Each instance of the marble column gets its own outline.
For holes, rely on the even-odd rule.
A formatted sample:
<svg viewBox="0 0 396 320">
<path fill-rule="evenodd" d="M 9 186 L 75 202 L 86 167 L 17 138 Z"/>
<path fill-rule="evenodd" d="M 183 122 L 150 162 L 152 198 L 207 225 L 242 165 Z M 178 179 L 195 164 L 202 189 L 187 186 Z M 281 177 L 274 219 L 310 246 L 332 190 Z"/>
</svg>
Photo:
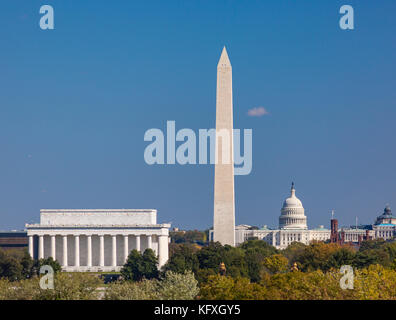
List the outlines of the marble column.
<svg viewBox="0 0 396 320">
<path fill-rule="evenodd" d="M 44 237 L 45 236 L 41 235 L 39 237 L 39 248 L 38 259 L 43 259 L 44 257 Z"/>
<path fill-rule="evenodd" d="M 159 268 L 161 267 L 167 262 L 168 258 L 168 236 L 164 235 L 160 235 L 158 238 L 158 252 L 159 252 L 158 256 Z"/>
<path fill-rule="evenodd" d="M 68 266 L 68 255 L 67 240 L 67 236 L 65 236 L 67 235 L 63 236 L 63 266 L 66 267 Z"/>
<path fill-rule="evenodd" d="M 137 235 L 136 238 L 136 250 L 140 252 L 141 250 L 140 239 L 140 235 Z"/>
<path fill-rule="evenodd" d="M 87 265 L 88 267 L 92 267 L 92 239 L 91 235 L 88 235 L 87 238 Z"/>
<path fill-rule="evenodd" d="M 99 236 L 100 242 L 100 252 L 99 256 L 100 264 L 99 264 L 102 268 L 104 265 L 104 236 L 102 235 Z"/>
<path fill-rule="evenodd" d="M 116 248 L 117 240 L 116 235 L 113 235 L 112 238 L 112 266 L 115 267 L 117 266 L 117 255 Z"/>
<path fill-rule="evenodd" d="M 56 239 L 55 235 L 51 235 L 51 257 L 54 259 L 52 260 L 56 260 Z"/>
<path fill-rule="evenodd" d="M 153 236 L 149 235 L 147 237 L 147 248 L 152 249 L 152 237 Z"/>
<path fill-rule="evenodd" d="M 129 245 L 128 240 L 129 242 L 128 235 L 124 235 L 124 262 L 126 262 L 128 258 L 129 252 L 129 247 L 128 247 Z"/>
<path fill-rule="evenodd" d="M 34 241 L 33 241 L 34 239 L 32 235 L 30 236 L 29 237 L 29 253 L 32 259 L 34 258 Z"/>
<path fill-rule="evenodd" d="M 79 237 L 77 234 L 75 237 L 75 266 L 78 267 L 80 266 L 80 258 L 79 241 Z"/>
</svg>

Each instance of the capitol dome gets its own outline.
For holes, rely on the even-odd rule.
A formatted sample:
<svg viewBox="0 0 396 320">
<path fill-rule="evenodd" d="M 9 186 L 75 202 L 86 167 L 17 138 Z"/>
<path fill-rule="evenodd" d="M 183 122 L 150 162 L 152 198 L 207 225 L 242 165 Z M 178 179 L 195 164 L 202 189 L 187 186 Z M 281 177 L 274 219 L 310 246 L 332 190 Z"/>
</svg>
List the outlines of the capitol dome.
<svg viewBox="0 0 396 320">
<path fill-rule="evenodd" d="M 283 208 L 289 208 L 294 207 L 303 208 L 302 203 L 295 195 L 295 189 L 292 189 L 292 193 L 291 197 L 288 198 L 284 201 L 282 209 Z"/>
<path fill-rule="evenodd" d="M 307 219 L 305 215 L 305 211 L 301 201 L 296 197 L 295 192 L 294 183 L 292 183 L 291 192 L 290 197 L 286 199 L 283 203 L 282 209 L 281 210 L 281 214 L 279 218 L 279 229 L 307 229 Z"/>
</svg>

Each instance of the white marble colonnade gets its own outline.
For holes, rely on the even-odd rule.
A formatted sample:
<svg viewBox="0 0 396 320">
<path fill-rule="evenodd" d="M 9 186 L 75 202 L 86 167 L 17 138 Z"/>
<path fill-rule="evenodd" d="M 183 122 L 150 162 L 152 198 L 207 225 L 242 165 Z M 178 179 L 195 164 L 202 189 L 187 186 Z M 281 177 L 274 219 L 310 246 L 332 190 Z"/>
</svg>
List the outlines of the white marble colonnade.
<svg viewBox="0 0 396 320">
<path fill-rule="evenodd" d="M 168 260 L 168 245 L 169 239 L 167 234 L 131 234 L 123 232 L 117 232 L 96 234 L 92 233 L 80 233 L 51 230 L 47 233 L 29 234 L 29 252 L 32 257 L 36 259 L 41 259 L 51 257 L 56 260 L 61 264 L 64 271 L 119 271 L 127 259 L 130 252 L 134 249 L 141 252 L 149 248 L 153 250 L 158 257 L 160 267 Z"/>
<path fill-rule="evenodd" d="M 168 245 L 170 224 L 157 224 L 157 211 L 152 209 L 41 209 L 40 214 L 40 224 L 26 224 L 29 241 L 29 253 L 35 259 L 52 257 L 62 265 L 64 271 L 119 271 L 124 264 L 131 250 L 136 249 L 141 252 L 150 247 L 158 256 L 159 267 L 165 264 L 168 259 Z"/>
</svg>

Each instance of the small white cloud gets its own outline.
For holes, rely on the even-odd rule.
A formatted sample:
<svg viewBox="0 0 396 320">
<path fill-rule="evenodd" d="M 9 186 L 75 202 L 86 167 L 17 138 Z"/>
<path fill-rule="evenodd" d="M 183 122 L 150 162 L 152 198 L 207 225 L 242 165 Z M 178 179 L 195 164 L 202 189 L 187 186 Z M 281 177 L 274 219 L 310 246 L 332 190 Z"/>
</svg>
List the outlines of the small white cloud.
<svg viewBox="0 0 396 320">
<path fill-rule="evenodd" d="M 249 110 L 248 111 L 248 116 L 255 117 L 260 117 L 266 115 L 270 114 L 269 113 L 266 109 L 267 108 L 261 107 L 256 107 Z"/>
</svg>

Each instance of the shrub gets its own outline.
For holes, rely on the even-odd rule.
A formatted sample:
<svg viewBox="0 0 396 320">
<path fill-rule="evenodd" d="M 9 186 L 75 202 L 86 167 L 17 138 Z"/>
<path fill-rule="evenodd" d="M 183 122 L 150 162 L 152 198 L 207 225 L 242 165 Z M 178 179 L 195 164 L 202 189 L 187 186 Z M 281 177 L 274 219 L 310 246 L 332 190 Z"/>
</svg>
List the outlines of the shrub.
<svg viewBox="0 0 396 320">
<path fill-rule="evenodd" d="M 110 284 L 106 289 L 104 298 L 107 300 L 148 300 L 157 299 L 158 293 L 158 284 L 156 279 L 150 280 L 145 279 L 139 282 L 123 281 L 114 282 Z"/>
<path fill-rule="evenodd" d="M 158 284 L 159 289 L 158 290 L 159 299 L 164 300 L 193 300 L 197 295 L 199 293 L 198 282 L 191 271 L 187 271 L 182 274 L 169 271 L 165 273 L 165 276 Z"/>
</svg>

